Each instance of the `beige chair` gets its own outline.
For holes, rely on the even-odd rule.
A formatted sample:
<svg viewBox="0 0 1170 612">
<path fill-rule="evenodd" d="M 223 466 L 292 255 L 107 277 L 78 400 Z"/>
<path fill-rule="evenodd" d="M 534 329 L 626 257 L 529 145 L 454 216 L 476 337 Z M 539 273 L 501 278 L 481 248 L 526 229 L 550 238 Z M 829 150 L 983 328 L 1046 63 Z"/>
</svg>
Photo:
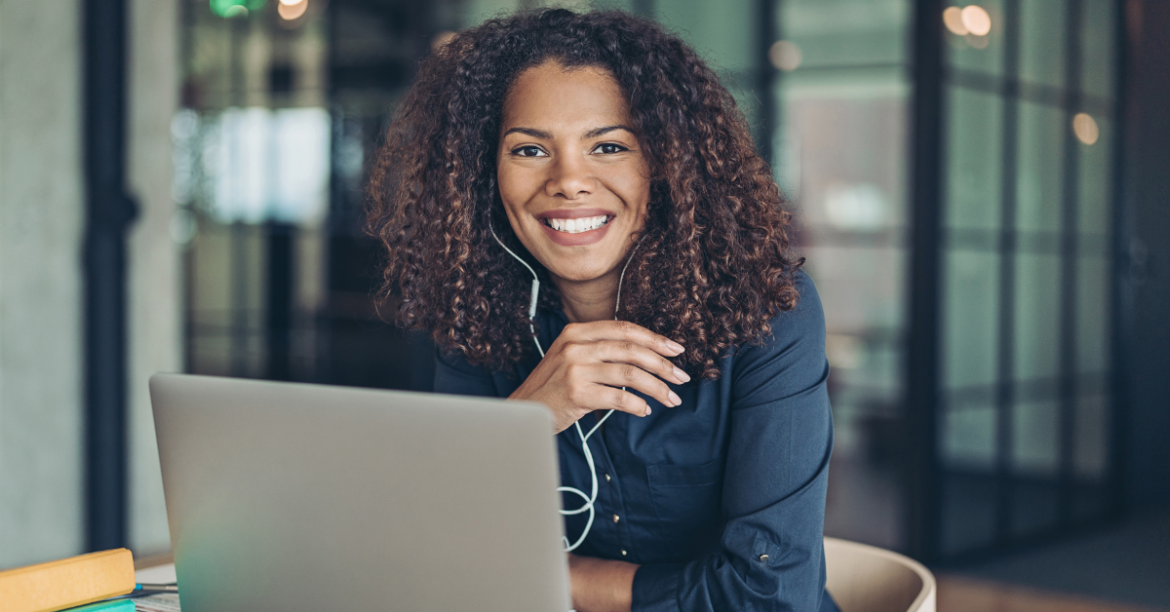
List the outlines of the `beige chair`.
<svg viewBox="0 0 1170 612">
<path fill-rule="evenodd" d="M 884 549 L 826 536 L 824 543 L 827 577 L 826 588 L 843 612 L 936 612 L 936 586 L 933 574 L 921 564 L 905 556 Z"/>
</svg>

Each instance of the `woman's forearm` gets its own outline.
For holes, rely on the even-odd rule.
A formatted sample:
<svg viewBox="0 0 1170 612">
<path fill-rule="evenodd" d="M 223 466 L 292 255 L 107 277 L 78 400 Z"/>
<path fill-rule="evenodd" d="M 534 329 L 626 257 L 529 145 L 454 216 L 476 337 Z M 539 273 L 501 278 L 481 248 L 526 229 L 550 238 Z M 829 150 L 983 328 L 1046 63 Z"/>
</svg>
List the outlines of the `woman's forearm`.
<svg viewBox="0 0 1170 612">
<path fill-rule="evenodd" d="M 632 603 L 632 590 L 635 573 L 639 566 L 631 563 L 587 557 L 570 554 L 569 561 L 572 601 L 575 610 L 579 612 L 630 612 Z"/>
</svg>

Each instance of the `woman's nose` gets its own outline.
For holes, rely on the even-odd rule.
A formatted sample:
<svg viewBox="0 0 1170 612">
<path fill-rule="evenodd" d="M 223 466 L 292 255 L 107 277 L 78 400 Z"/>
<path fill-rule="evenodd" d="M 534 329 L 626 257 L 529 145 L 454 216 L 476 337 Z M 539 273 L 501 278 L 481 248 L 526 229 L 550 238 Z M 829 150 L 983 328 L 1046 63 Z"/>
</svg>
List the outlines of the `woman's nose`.
<svg viewBox="0 0 1170 612">
<path fill-rule="evenodd" d="M 561 155 L 556 158 L 550 168 L 551 174 L 545 185 L 546 194 L 551 197 L 563 197 L 570 200 L 593 193 L 596 187 L 596 180 L 584 159 L 575 155 Z"/>
</svg>

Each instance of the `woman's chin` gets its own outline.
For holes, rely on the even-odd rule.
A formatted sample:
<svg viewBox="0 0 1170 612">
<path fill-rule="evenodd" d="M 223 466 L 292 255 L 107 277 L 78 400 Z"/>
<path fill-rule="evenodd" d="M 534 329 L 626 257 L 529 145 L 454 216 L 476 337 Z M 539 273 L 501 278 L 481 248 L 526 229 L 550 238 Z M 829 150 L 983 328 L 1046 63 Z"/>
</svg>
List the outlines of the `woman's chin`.
<svg viewBox="0 0 1170 612">
<path fill-rule="evenodd" d="M 574 283 L 583 283 L 593 281 L 601 278 L 605 276 L 610 272 L 610 268 L 599 267 L 592 265 L 575 265 L 571 262 L 561 262 L 561 265 L 546 266 L 555 278 L 564 281 Z"/>
</svg>

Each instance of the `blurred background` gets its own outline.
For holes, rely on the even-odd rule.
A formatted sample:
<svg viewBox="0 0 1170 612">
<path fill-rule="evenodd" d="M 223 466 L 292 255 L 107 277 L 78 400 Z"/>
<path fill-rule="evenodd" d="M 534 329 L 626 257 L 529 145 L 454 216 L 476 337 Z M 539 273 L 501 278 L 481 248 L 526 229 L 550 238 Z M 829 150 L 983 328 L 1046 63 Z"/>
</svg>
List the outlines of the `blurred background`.
<svg viewBox="0 0 1170 612">
<path fill-rule="evenodd" d="M 796 243 L 825 303 L 836 432 L 825 533 L 906 552 L 950 578 L 939 597 L 954 609 L 1006 609 L 994 593 L 1043 597 L 1020 609 L 1065 609 L 1094 600 L 1106 609 L 1170 608 L 1170 160 L 1170 3 L 1159 0 L 614 0 L 583 3 L 524 0 L 0 0 L 0 569 L 126 544 L 140 556 L 167 552 L 169 540 L 146 381 L 157 370 L 429 391 L 433 348 L 426 337 L 396 328 L 370 297 L 379 283 L 379 249 L 361 230 L 367 165 L 420 60 L 459 29 L 519 10 L 550 6 L 621 9 L 656 20 L 685 38 L 717 69 L 749 118 L 756 142 L 797 213 Z"/>
</svg>

